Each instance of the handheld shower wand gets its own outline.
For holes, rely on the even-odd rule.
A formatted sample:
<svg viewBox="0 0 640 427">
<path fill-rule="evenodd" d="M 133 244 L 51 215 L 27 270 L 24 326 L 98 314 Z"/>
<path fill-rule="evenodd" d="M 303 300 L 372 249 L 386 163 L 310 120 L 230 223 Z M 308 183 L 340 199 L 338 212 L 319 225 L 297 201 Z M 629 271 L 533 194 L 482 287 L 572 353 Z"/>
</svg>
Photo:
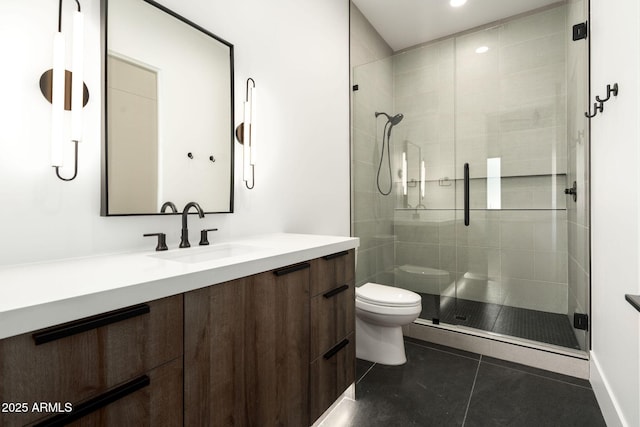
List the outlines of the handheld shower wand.
<svg viewBox="0 0 640 427">
<path fill-rule="evenodd" d="M 381 115 L 383 115 L 387 117 L 388 121 L 392 126 L 399 124 L 402 120 L 404 116 L 400 113 L 395 115 L 393 117 L 386 113 L 382 112 L 375 112 L 375 116 L 376 118 Z"/>
<path fill-rule="evenodd" d="M 390 149 L 390 141 L 391 131 L 393 127 L 401 122 L 404 116 L 400 113 L 393 116 L 383 112 L 375 112 L 375 116 L 376 118 L 383 114 L 387 119 L 383 132 L 383 141 L 379 166 L 377 173 L 377 183 L 378 191 L 383 195 L 388 195 L 391 193 L 393 185 L 391 168 Z M 389 173 L 389 190 L 385 192 L 381 189 L 380 182 L 380 176 L 382 164 L 384 156 L 385 143 L 387 147 L 388 169 Z M 386 137 L 386 143 L 385 140 L 385 135 Z"/>
</svg>

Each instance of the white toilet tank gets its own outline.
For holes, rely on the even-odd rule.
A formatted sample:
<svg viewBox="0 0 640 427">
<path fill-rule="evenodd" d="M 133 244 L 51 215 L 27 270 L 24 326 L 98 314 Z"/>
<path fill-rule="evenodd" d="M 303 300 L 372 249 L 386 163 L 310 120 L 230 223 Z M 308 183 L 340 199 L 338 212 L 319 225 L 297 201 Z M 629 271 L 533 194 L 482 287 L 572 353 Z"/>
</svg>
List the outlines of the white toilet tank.
<svg viewBox="0 0 640 427">
<path fill-rule="evenodd" d="M 446 288 L 450 282 L 450 276 L 449 272 L 443 270 L 427 267 L 412 265 L 402 265 L 396 269 L 396 286 L 416 292 L 436 295 L 440 295 L 442 290 Z"/>
</svg>

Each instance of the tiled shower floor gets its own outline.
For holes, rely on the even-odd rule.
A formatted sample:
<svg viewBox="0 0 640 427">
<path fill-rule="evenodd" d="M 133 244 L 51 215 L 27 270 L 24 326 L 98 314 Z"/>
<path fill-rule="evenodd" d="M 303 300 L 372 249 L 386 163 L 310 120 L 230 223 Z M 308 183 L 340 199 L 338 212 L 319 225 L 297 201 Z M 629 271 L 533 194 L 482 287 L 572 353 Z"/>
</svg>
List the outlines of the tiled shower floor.
<svg viewBox="0 0 640 427">
<path fill-rule="evenodd" d="M 606 427 L 605 423 L 589 381 L 562 375 L 418 340 L 406 339 L 407 364 L 399 366 L 387 366 L 357 359 L 356 372 L 356 400 L 343 399 L 320 427 L 426 427 L 471 426 L 556 427 L 576 426 L 587 427 Z"/>
<path fill-rule="evenodd" d="M 420 293 L 422 300 L 422 311 L 419 317 L 428 320 L 439 319 L 440 323 L 466 326 L 478 329 L 574 349 L 580 349 L 571 324 L 566 315 L 480 302 L 456 298 Z"/>
</svg>

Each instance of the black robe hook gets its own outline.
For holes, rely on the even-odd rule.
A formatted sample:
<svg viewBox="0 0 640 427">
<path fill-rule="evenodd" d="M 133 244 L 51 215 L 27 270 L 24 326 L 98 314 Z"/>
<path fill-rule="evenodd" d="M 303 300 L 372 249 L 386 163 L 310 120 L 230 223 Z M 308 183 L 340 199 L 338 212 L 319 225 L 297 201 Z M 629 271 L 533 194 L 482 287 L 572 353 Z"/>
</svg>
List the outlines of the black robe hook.
<svg viewBox="0 0 640 427">
<path fill-rule="evenodd" d="M 614 82 L 613 88 L 611 85 L 607 85 L 607 95 L 605 99 L 600 99 L 600 97 L 596 95 L 596 101 L 600 102 L 601 103 L 605 102 L 609 100 L 612 94 L 617 97 L 618 93 L 618 84 Z"/>
<path fill-rule="evenodd" d="M 594 105 L 594 110 L 593 114 L 590 114 L 590 112 L 586 112 L 584 113 L 587 118 L 592 118 L 596 116 L 598 112 L 602 113 L 603 111 L 604 103 L 602 102 L 595 102 Z"/>
</svg>

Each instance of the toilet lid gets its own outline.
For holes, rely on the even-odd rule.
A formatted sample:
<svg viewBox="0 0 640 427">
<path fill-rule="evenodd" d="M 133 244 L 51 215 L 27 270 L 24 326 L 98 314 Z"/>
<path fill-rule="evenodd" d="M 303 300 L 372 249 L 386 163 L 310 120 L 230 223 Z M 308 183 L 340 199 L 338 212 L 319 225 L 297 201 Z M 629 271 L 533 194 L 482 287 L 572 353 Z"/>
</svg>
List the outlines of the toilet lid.
<svg viewBox="0 0 640 427">
<path fill-rule="evenodd" d="M 410 306 L 418 304 L 421 302 L 421 296 L 411 291 L 395 287 L 371 283 L 367 283 L 355 289 L 357 299 L 374 304 L 388 306 Z"/>
</svg>

